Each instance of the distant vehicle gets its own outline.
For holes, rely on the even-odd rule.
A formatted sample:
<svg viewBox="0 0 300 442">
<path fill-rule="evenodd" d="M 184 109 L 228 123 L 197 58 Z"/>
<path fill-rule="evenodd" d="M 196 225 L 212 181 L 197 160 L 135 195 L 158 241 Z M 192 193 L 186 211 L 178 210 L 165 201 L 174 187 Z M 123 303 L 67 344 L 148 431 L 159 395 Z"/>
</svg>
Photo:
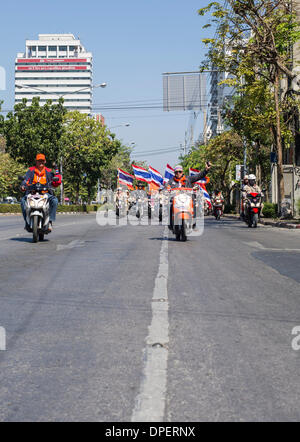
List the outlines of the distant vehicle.
<svg viewBox="0 0 300 442">
<path fill-rule="evenodd" d="M 9 196 L 5 198 L 4 199 L 3 203 L 6 204 L 17 204 L 18 202 L 16 198 L 15 197 L 11 197 Z"/>
</svg>

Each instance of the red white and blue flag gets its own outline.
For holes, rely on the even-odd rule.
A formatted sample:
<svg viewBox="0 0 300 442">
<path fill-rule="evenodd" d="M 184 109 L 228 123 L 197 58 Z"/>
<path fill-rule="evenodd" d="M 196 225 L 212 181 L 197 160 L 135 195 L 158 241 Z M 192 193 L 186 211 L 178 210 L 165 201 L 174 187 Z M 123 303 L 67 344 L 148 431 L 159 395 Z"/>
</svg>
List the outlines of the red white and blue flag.
<svg viewBox="0 0 300 442">
<path fill-rule="evenodd" d="M 149 172 L 151 176 L 151 182 L 157 185 L 157 186 L 162 187 L 164 182 L 162 175 L 156 170 L 150 166 L 149 167 Z"/>
<path fill-rule="evenodd" d="M 165 170 L 164 183 L 164 184 L 168 183 L 175 175 L 174 169 L 168 164 L 167 165 Z"/>
<path fill-rule="evenodd" d="M 211 180 L 207 177 L 204 177 L 204 178 L 194 183 L 195 184 L 199 185 L 207 202 L 209 202 L 211 205 L 211 199 L 207 191 L 206 186 L 209 182 Z M 196 169 L 190 168 L 189 171 L 190 176 L 196 175 L 201 172 L 200 171 Z"/>
<path fill-rule="evenodd" d="M 145 169 L 139 166 L 133 165 L 132 166 L 134 173 L 136 179 L 143 182 L 150 183 L 151 181 L 151 174 Z"/>
<path fill-rule="evenodd" d="M 118 179 L 120 184 L 123 184 L 128 186 L 132 186 L 133 184 L 134 176 L 120 169 L 118 169 Z"/>
</svg>

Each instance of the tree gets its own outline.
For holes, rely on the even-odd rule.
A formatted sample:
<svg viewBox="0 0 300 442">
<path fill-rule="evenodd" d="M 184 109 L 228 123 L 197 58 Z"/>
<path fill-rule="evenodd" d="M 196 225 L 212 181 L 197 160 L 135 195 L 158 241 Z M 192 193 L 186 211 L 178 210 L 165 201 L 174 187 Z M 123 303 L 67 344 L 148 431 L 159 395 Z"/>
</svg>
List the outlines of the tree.
<svg viewBox="0 0 300 442">
<path fill-rule="evenodd" d="M 87 115 L 76 112 L 69 112 L 65 117 L 65 129 L 61 140 L 62 144 L 62 148 L 61 152 L 63 161 L 63 167 L 65 180 L 75 193 L 76 200 L 79 200 L 80 191 L 82 187 L 86 188 L 88 201 L 90 202 L 97 182 L 101 175 L 101 170 L 109 166 L 110 162 L 120 147 L 120 142 L 114 139 L 114 137 L 102 123 L 91 118 Z"/>
<path fill-rule="evenodd" d="M 45 154 L 47 159 L 47 163 L 51 164 L 58 161 L 61 147 L 61 138 L 64 130 L 63 126 L 64 116 L 67 112 L 63 105 L 63 99 L 60 99 L 58 104 L 52 104 L 50 100 L 43 106 L 40 106 L 39 97 L 34 97 L 30 106 L 27 106 L 27 100 L 25 99 L 20 103 L 15 105 L 14 112 L 8 114 L 3 126 L 3 133 L 6 139 L 7 152 L 15 159 L 25 163 L 28 166 L 34 164 L 36 154 L 40 152 Z"/>
<path fill-rule="evenodd" d="M 228 81 L 242 89 L 241 80 L 245 84 L 254 79 L 266 79 L 269 90 L 273 95 L 273 101 L 275 113 L 275 123 L 272 129 L 273 140 L 278 156 L 278 182 L 280 203 L 284 197 L 283 162 L 283 152 L 282 139 L 285 135 L 290 136 L 289 132 L 283 130 L 283 110 L 280 98 L 280 83 L 283 76 L 290 80 L 295 77 L 291 69 L 291 47 L 300 37 L 299 27 L 296 17 L 291 8 L 291 3 L 284 0 L 228 0 L 225 7 L 218 2 L 213 2 L 198 11 L 201 16 L 211 11 L 213 22 L 217 23 L 217 31 L 216 38 L 203 40 L 209 47 L 207 58 L 203 66 L 212 65 L 224 72 L 228 72 L 234 77 Z M 291 103 L 287 102 L 285 107 Z"/>
<path fill-rule="evenodd" d="M 205 166 L 205 162 L 209 159 L 213 165 L 209 173 L 211 184 L 209 187 L 211 191 L 217 188 L 221 189 L 228 201 L 233 188 L 232 183 L 236 165 L 241 163 L 243 156 L 243 142 L 240 136 L 236 133 L 232 131 L 228 131 L 214 138 L 206 145 L 199 146 L 193 148 L 190 154 L 182 158 L 182 164 L 187 175 L 189 168 L 194 168 L 203 170 Z"/>
<path fill-rule="evenodd" d="M 9 154 L 0 152 L 0 196 L 4 197 L 9 196 L 13 196 L 17 197 L 20 196 L 20 189 L 19 191 L 20 183 L 18 177 L 24 175 L 26 171 L 26 167 L 18 162 L 12 159 Z"/>
<path fill-rule="evenodd" d="M 117 186 L 117 182 L 118 170 L 120 168 L 129 171 L 131 167 L 130 155 L 132 150 L 130 147 L 124 145 L 119 141 L 115 142 L 119 144 L 117 154 L 112 158 L 107 167 L 102 167 L 100 177 L 101 185 L 106 188 L 109 189 L 113 188 L 114 190 Z"/>
</svg>

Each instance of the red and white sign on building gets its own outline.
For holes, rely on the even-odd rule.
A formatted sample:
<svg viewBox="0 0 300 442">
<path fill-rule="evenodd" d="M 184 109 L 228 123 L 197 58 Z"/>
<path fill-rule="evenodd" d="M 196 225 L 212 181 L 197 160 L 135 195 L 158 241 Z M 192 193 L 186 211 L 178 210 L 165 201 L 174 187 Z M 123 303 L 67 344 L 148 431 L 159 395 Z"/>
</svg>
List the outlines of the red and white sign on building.
<svg viewBox="0 0 300 442">
<path fill-rule="evenodd" d="M 19 53 L 16 58 L 15 69 L 15 103 L 19 103 L 25 98 L 29 106 L 35 96 L 39 96 L 41 105 L 45 104 L 47 100 L 51 100 L 55 104 L 62 96 L 65 107 L 69 110 L 76 110 L 86 113 L 91 114 L 92 108 L 92 54 L 86 51 L 79 39 L 76 39 L 73 34 L 40 34 L 38 40 L 26 40 L 26 46 L 25 53 Z"/>
</svg>

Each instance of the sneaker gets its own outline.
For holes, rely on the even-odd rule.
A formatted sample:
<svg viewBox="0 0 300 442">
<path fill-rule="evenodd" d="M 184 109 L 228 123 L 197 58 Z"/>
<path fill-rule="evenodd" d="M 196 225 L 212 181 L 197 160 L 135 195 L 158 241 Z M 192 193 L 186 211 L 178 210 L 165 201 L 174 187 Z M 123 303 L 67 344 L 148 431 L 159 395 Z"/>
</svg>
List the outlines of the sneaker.
<svg viewBox="0 0 300 442">
<path fill-rule="evenodd" d="M 51 220 L 49 223 L 48 229 L 48 233 L 52 232 L 53 228 L 53 225 Z"/>
</svg>

